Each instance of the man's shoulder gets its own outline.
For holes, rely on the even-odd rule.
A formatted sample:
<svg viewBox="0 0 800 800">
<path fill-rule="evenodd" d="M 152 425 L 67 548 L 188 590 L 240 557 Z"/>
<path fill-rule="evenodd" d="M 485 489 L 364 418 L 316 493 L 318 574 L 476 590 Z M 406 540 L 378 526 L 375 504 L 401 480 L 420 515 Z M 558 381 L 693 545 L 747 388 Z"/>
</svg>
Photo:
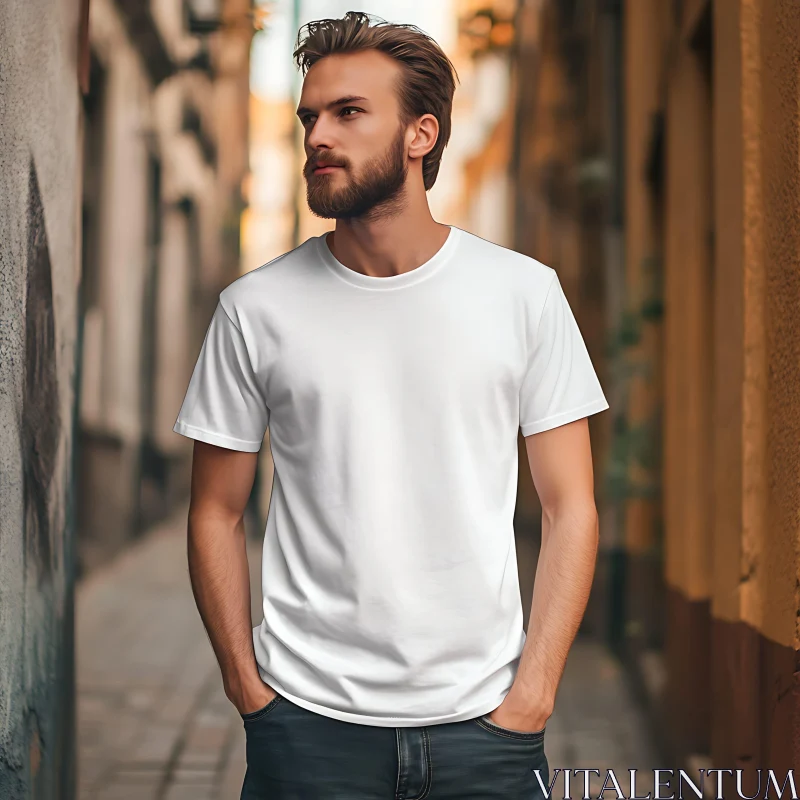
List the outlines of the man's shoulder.
<svg viewBox="0 0 800 800">
<path fill-rule="evenodd" d="M 537 285 L 543 284 L 548 285 L 555 274 L 555 270 L 533 257 L 483 238 L 473 233 L 465 231 L 468 251 L 479 261 L 485 264 L 498 278 L 503 274 L 510 279 L 526 281 L 532 281 Z"/>
<path fill-rule="evenodd" d="M 245 313 L 252 307 L 264 307 L 264 303 L 279 296 L 300 277 L 304 265 L 308 265 L 312 259 L 312 250 L 315 237 L 311 237 L 296 247 L 249 271 L 235 279 L 220 292 L 220 301 L 228 313 Z"/>
</svg>

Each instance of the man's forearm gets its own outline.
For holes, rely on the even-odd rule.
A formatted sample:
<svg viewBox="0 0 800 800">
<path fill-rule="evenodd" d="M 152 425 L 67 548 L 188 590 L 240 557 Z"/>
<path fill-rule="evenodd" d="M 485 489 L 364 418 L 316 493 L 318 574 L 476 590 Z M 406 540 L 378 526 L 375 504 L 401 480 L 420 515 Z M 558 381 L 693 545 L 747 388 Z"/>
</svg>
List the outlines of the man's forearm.
<svg viewBox="0 0 800 800">
<path fill-rule="evenodd" d="M 542 545 L 537 568 L 527 637 L 512 690 L 515 700 L 551 713 L 556 693 L 567 659 L 568 654 L 586 609 L 595 571 L 598 541 L 598 523 L 596 511 L 593 507 L 582 510 L 567 510 L 549 522 L 545 513 L 542 519 Z"/>
<path fill-rule="evenodd" d="M 247 687 L 261 682 L 258 672 L 253 648 L 249 573 L 243 519 L 235 522 L 203 512 L 189 513 L 188 560 L 192 588 L 197 605 L 220 667 L 227 697 L 235 701 Z"/>
</svg>

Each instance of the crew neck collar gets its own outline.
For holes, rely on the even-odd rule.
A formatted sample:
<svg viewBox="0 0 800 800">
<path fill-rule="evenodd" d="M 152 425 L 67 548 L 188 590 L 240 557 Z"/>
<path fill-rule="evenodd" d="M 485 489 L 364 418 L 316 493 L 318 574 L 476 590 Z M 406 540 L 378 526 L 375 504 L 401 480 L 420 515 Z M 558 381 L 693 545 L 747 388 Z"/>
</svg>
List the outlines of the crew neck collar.
<svg viewBox="0 0 800 800">
<path fill-rule="evenodd" d="M 341 263 L 332 253 L 327 243 L 328 232 L 315 238 L 318 253 L 326 266 L 340 278 L 349 284 L 362 288 L 383 291 L 406 287 L 417 283 L 429 277 L 439 270 L 452 256 L 461 233 L 460 229 L 450 225 L 450 231 L 444 243 L 432 257 L 419 266 L 400 274 L 384 277 L 366 275 L 350 268 Z"/>
</svg>

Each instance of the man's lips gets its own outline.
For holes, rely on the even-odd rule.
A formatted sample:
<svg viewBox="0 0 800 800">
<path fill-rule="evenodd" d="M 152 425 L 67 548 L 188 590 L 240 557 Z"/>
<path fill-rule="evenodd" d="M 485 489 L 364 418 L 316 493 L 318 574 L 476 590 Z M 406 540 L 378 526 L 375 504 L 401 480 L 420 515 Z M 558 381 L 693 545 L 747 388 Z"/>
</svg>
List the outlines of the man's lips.
<svg viewBox="0 0 800 800">
<path fill-rule="evenodd" d="M 323 164 L 313 168 L 312 172 L 316 175 L 323 174 L 342 168 L 341 166 L 337 165 Z"/>
</svg>

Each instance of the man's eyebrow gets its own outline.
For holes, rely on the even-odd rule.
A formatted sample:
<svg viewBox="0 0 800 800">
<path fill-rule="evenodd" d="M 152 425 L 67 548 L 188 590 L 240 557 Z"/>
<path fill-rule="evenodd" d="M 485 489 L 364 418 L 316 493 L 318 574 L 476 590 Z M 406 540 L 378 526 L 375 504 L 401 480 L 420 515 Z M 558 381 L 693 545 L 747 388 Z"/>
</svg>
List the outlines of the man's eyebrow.
<svg viewBox="0 0 800 800">
<path fill-rule="evenodd" d="M 368 98 L 359 96 L 350 95 L 352 96 L 345 96 L 338 99 L 327 104 L 326 108 L 329 109 L 342 105 L 358 102 L 368 101 Z M 307 107 L 301 106 L 296 111 L 297 116 L 307 113 L 314 113 L 313 109 Z"/>
</svg>

